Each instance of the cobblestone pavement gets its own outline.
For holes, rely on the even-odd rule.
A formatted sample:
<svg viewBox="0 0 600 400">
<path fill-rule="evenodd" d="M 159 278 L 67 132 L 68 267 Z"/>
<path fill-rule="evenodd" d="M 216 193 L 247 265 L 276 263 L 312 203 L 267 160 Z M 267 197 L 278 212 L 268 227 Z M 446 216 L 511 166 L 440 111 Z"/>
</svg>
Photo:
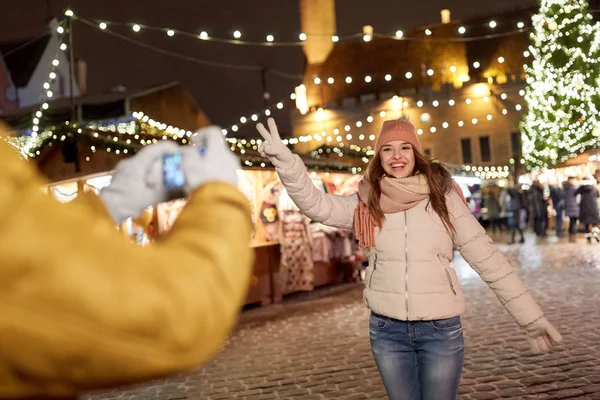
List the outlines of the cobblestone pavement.
<svg viewBox="0 0 600 400">
<path fill-rule="evenodd" d="M 282 304 L 246 311 L 242 314 L 238 328 L 222 352 L 203 368 L 167 379 L 119 391 L 94 394 L 86 399 L 246 399 L 250 400 L 287 399 L 387 399 L 370 351 L 368 335 L 368 312 L 362 305 L 360 285 L 350 284 L 320 290 L 288 299 Z M 463 319 L 466 353 L 465 365 L 460 390 L 460 399 L 600 399 L 600 245 L 581 242 L 574 244 L 551 237 L 535 244 L 535 237 L 529 237 L 525 245 L 500 245 L 501 249 L 515 264 L 549 318 L 564 336 L 564 341 L 558 349 L 549 354 L 536 356 L 530 353 L 526 338 L 492 293 L 458 255 L 454 264 L 459 274 L 468 303 L 468 311 Z"/>
</svg>

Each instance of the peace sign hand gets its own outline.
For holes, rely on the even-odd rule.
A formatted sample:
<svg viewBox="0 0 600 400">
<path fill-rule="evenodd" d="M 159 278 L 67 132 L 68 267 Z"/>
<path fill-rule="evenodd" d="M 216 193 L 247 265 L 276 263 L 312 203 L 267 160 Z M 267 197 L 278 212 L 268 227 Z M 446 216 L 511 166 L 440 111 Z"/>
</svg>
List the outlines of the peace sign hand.
<svg viewBox="0 0 600 400">
<path fill-rule="evenodd" d="M 276 124 L 273 118 L 269 118 L 267 122 L 269 127 L 268 131 L 261 122 L 256 125 L 259 134 L 265 139 L 258 149 L 262 157 L 267 157 L 272 164 L 277 168 L 284 168 L 292 163 L 294 159 L 293 154 L 283 143 L 280 138 Z"/>
</svg>

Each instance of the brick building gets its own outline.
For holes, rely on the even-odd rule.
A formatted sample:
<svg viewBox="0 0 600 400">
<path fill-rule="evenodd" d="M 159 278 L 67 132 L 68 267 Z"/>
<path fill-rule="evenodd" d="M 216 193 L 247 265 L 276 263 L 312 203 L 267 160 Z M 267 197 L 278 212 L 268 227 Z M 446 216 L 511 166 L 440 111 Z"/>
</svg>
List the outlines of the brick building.
<svg viewBox="0 0 600 400">
<path fill-rule="evenodd" d="M 305 113 L 295 110 L 292 116 L 294 137 L 301 139 L 295 148 L 300 152 L 315 151 L 325 144 L 365 152 L 373 144 L 382 121 L 407 115 L 418 128 L 423 147 L 428 154 L 450 164 L 486 166 L 506 166 L 514 159 L 519 165 L 520 143 L 518 124 L 525 106 L 522 96 L 525 76 L 523 67 L 530 59 L 528 51 L 530 18 L 537 9 L 525 9 L 462 21 L 451 21 L 448 10 L 442 11 L 442 23 L 410 29 L 399 36 L 369 31 L 371 27 L 365 27 L 366 40 L 359 37 L 334 43 L 327 33 L 336 32 L 334 0 L 301 1 L 303 31 L 324 33 L 319 36 L 308 37 L 304 49 L 307 61 L 303 84 L 296 96 L 301 103 L 305 101 Z"/>
</svg>

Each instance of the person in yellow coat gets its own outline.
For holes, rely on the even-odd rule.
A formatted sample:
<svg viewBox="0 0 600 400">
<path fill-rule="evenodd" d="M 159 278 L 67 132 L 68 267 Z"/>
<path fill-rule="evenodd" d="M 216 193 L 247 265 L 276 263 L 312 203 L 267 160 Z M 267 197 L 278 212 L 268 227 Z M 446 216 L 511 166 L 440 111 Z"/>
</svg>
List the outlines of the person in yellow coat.
<svg viewBox="0 0 600 400">
<path fill-rule="evenodd" d="M 99 196 L 88 194 L 64 205 L 43 194 L 40 188 L 45 183 L 32 164 L 22 161 L 9 145 L 0 141 L 0 398 L 23 399 L 73 398 L 87 390 L 112 387 L 160 377 L 182 371 L 205 362 L 219 350 L 233 327 L 246 295 L 253 262 L 249 241 L 252 228 L 249 202 L 235 187 L 238 159 L 224 146 L 219 128 L 213 127 L 204 133 L 207 145 L 204 156 L 199 155 L 198 148 L 165 143 L 148 146 L 132 158 L 122 161 L 117 167 L 111 183 Z M 115 223 L 140 213 L 148 206 L 167 199 L 162 183 L 161 156 L 171 151 L 183 151 L 182 164 L 190 199 L 169 234 L 150 247 L 141 248 L 131 244 L 115 228 Z"/>
</svg>

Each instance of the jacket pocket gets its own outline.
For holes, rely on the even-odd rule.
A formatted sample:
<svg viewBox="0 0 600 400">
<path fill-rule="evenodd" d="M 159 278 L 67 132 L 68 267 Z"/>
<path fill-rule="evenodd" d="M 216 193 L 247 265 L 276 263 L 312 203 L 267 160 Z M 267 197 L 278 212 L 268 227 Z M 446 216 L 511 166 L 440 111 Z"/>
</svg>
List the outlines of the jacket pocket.
<svg viewBox="0 0 600 400">
<path fill-rule="evenodd" d="M 389 322 L 389 318 L 383 316 L 375 313 L 371 312 L 370 316 L 369 321 L 370 328 L 375 329 L 383 329 L 387 327 Z"/>
<path fill-rule="evenodd" d="M 372 284 L 372 280 L 377 268 L 377 262 L 378 256 L 376 252 L 372 260 L 372 270 L 367 283 L 367 288 L 370 289 Z"/>
<path fill-rule="evenodd" d="M 451 278 L 451 276 L 448 270 L 444 264 L 442 260 L 442 258 L 438 253 L 437 257 L 438 261 L 446 276 L 447 280 L 448 283 L 451 290 L 454 295 L 457 295 L 457 293 Z"/>
</svg>

